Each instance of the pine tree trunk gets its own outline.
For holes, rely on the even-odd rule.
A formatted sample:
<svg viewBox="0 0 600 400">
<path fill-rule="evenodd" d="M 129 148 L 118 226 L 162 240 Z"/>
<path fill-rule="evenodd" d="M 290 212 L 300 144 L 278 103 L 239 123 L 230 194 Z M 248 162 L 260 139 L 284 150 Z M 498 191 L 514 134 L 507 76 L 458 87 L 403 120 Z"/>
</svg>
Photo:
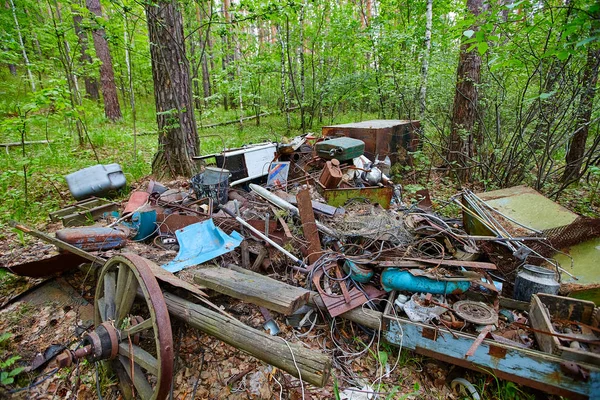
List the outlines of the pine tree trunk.
<svg viewBox="0 0 600 400">
<path fill-rule="evenodd" d="M 104 100 L 105 117 L 113 121 L 118 120 L 122 118 L 114 76 L 111 54 L 105 36 L 105 30 L 101 27 L 96 27 L 92 33 L 96 55 L 101 60 L 100 73 L 101 88 Z M 99 0 L 86 0 L 87 7 L 98 19 L 102 19 L 102 12 Z"/>
<path fill-rule="evenodd" d="M 183 22 L 175 0 L 160 0 L 154 5 L 147 3 L 145 7 L 147 16 L 158 128 L 159 132 L 159 149 L 153 160 L 152 170 L 157 180 L 179 176 L 191 177 L 195 171 L 192 157 L 196 154 L 198 147 L 198 137 L 194 113 L 189 66 L 184 43 Z"/>
<path fill-rule="evenodd" d="M 477 50 L 467 51 L 471 44 L 462 44 L 457 69 L 457 78 L 452 117 L 448 159 L 451 168 L 457 170 L 457 176 L 460 182 L 467 182 L 471 176 L 470 161 L 473 155 L 473 135 L 477 114 L 478 97 L 477 86 L 480 82 L 480 72 L 482 60 Z M 479 16 L 483 8 L 483 0 L 467 0 L 467 8 L 475 17 Z M 471 30 L 477 30 L 477 26 L 472 26 Z"/>
<path fill-rule="evenodd" d="M 97 79 L 89 75 L 88 70 L 92 63 L 92 57 L 87 53 L 88 43 L 87 33 L 81 28 L 81 23 L 83 18 L 79 12 L 75 10 L 72 10 L 73 16 L 74 29 L 78 39 L 78 43 L 80 51 L 80 61 L 84 70 L 83 76 L 86 90 L 86 97 L 96 101 L 99 101 L 99 89 Z"/>
<path fill-rule="evenodd" d="M 566 165 L 562 180 L 565 183 L 579 179 L 585 153 L 585 149 L 589 131 L 589 125 L 593 109 L 593 104 L 597 86 L 600 61 L 600 48 L 594 48 L 596 44 L 591 44 L 588 50 L 587 59 L 583 74 L 582 91 L 576 117 L 576 131 L 571 139 L 569 143 L 569 148 L 565 159 Z"/>
</svg>

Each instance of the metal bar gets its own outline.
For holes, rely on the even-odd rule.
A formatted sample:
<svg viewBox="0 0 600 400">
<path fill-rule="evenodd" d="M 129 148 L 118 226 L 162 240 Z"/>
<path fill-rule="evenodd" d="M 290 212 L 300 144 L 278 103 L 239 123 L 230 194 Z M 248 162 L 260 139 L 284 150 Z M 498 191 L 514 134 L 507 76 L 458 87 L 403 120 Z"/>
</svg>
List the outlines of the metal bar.
<svg viewBox="0 0 600 400">
<path fill-rule="evenodd" d="M 232 217 L 236 219 L 242 225 L 247 228 L 259 237 L 281 252 L 300 266 L 292 266 L 290 267 L 301 272 L 307 273 L 306 265 L 303 261 L 299 259 L 272 240 L 264 235 L 264 234 L 255 228 L 250 224 L 241 218 L 235 215 L 235 213 L 229 210 L 225 207 L 219 208 Z"/>
</svg>

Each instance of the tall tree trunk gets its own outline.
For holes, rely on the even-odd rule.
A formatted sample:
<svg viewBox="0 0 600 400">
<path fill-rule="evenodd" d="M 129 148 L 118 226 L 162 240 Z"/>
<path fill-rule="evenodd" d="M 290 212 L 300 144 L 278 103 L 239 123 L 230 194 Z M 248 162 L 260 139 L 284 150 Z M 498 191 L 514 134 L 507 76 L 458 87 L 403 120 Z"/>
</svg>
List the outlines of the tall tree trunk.
<svg viewBox="0 0 600 400">
<path fill-rule="evenodd" d="M 177 7 L 176 0 L 160 0 L 156 3 L 146 3 L 145 8 L 147 17 L 154 86 L 157 121 L 159 132 L 159 148 L 153 160 L 152 167 L 153 174 L 159 179 L 175 177 L 181 175 L 189 177 L 195 172 L 194 163 L 192 159 L 198 150 L 198 137 L 194 113 L 189 66 L 185 48 L 182 17 Z"/>
<path fill-rule="evenodd" d="M 427 0 L 426 19 L 426 27 L 424 43 L 424 49 L 421 70 L 421 75 L 420 102 L 420 113 L 421 119 L 423 119 L 426 107 L 426 98 L 427 82 L 431 41 L 432 19 L 432 6 L 433 0 Z"/>
<path fill-rule="evenodd" d="M 478 97 L 477 86 L 480 82 L 480 72 L 482 60 L 477 50 L 467 51 L 470 44 L 462 44 L 457 69 L 457 78 L 452 117 L 449 150 L 447 160 L 451 163 L 450 167 L 457 170 L 457 176 L 460 182 L 467 182 L 470 178 L 470 160 L 473 155 L 474 132 L 477 115 Z M 483 0 L 467 0 L 467 9 L 477 18 L 483 10 Z M 476 24 L 470 29 L 477 30 Z"/>
<path fill-rule="evenodd" d="M 27 53 L 24 43 L 20 27 L 16 13 L 16 8 L 13 0 L 10 0 L 11 7 L 19 42 L 26 67 L 32 91 L 35 92 L 36 90 L 35 80 L 34 79 L 31 70 L 30 62 Z"/>
<path fill-rule="evenodd" d="M 81 28 L 82 16 L 77 10 L 72 10 L 73 16 L 74 29 L 78 39 L 78 43 L 80 50 L 80 56 L 79 58 L 84 71 L 83 75 L 86 93 L 86 97 L 96 101 L 99 101 L 99 89 L 97 79 L 89 75 L 89 69 L 93 62 L 91 56 L 87 53 L 88 41 L 87 32 Z"/>
<path fill-rule="evenodd" d="M 281 79 L 282 103 L 282 108 L 286 115 L 286 127 L 289 132 L 291 122 L 290 119 L 290 107 L 288 93 L 287 94 L 286 76 L 285 59 L 286 51 L 285 42 L 283 38 L 283 34 L 281 33 L 281 29 L 278 25 L 276 28 L 280 44 L 280 67 Z"/>
<path fill-rule="evenodd" d="M 305 9 L 306 5 L 303 3 L 300 9 L 299 21 L 300 29 L 300 45 L 298 50 L 299 52 L 300 93 L 300 101 L 301 123 L 301 129 L 303 133 L 306 131 L 305 102 L 305 75 L 304 42 L 304 29 Z"/>
<path fill-rule="evenodd" d="M 230 55 L 231 51 L 229 31 L 231 28 L 230 23 L 231 21 L 229 12 L 230 4 L 230 0 L 223 0 L 222 7 L 223 15 L 225 20 L 227 32 L 222 36 L 223 40 L 222 68 L 225 73 L 229 65 L 230 60 Z M 223 94 L 223 103 L 225 111 L 227 111 L 229 107 L 229 89 Z"/>
<path fill-rule="evenodd" d="M 583 87 L 576 115 L 576 130 L 569 142 L 569 148 L 565 158 L 566 166 L 561 180 L 565 183 L 576 180 L 580 177 L 581 167 L 582 167 L 589 130 L 590 121 L 593 109 L 593 105 L 598 79 L 598 75 L 600 63 L 600 49 L 593 42 L 588 49 L 586 64 L 584 68 L 582 85 Z"/>
<path fill-rule="evenodd" d="M 115 81 L 111 54 L 105 36 L 105 30 L 99 25 L 93 29 L 92 34 L 97 57 L 101 60 L 100 75 L 101 87 L 104 100 L 104 104 L 105 116 L 112 121 L 118 120 L 122 118 Z M 86 0 L 87 7 L 98 19 L 102 19 L 102 12 L 99 0 Z"/>
</svg>

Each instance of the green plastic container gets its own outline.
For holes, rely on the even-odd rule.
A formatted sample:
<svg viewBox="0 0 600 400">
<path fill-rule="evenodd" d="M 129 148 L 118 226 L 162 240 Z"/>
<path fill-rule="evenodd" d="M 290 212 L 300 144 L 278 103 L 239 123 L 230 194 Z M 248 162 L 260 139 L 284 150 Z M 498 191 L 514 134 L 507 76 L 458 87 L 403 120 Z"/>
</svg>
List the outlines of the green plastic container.
<svg viewBox="0 0 600 400">
<path fill-rule="evenodd" d="M 336 159 L 343 161 L 353 159 L 359 157 L 364 154 L 365 143 L 361 140 L 345 137 L 341 137 L 322 141 L 316 144 L 316 151 L 318 156 L 325 159 Z"/>
</svg>

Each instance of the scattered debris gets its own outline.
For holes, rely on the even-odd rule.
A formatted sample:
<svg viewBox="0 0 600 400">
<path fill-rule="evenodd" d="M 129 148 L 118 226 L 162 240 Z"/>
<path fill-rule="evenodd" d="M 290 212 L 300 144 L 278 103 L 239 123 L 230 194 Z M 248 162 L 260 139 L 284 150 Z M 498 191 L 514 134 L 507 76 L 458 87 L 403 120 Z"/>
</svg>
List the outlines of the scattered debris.
<svg viewBox="0 0 600 400">
<path fill-rule="evenodd" d="M 52 236 L 13 222 L 13 226 L 61 249 L 61 254 L 11 262 L 9 271 L 26 276 L 44 277 L 78 268 L 99 277 L 95 293 L 95 322 L 78 347 L 64 345 L 65 351 L 44 351 L 36 365 L 48 365 L 55 356 L 60 368 L 82 359 L 111 361 L 121 385 L 143 396 L 165 397 L 171 384 L 173 365 L 165 360 L 180 343 L 171 335 L 171 316 L 267 363 L 271 366 L 246 365 L 231 372 L 216 397 L 232 396 L 238 389 L 250 396 L 276 396 L 273 389 L 304 398 L 305 382 L 320 388 L 326 386 L 333 366 L 345 389 L 340 391 L 340 398 L 375 398 L 394 369 L 379 348 L 376 352 L 375 382 L 366 384 L 346 362 L 363 355 L 381 334 L 391 344 L 467 368 L 492 371 L 507 379 L 555 394 L 591 397 L 600 380 L 599 348 L 600 314 L 593 304 L 542 293 L 558 294 L 564 269 L 539 267 L 539 260 L 552 261 L 539 247 L 548 241 L 545 230 L 523 222 L 482 194 L 477 195 L 466 189 L 449 199 L 462 208 L 464 223 L 438 215 L 428 189 L 420 190 L 416 204 L 404 205 L 401 187 L 390 180 L 391 161 L 411 164 L 409 152 L 417 150 L 419 121 L 371 121 L 324 128 L 326 140 L 304 134 L 286 143 L 261 143 L 197 158 L 216 161 L 186 182 L 151 182 L 132 193 L 122 212 L 114 216 L 115 204 L 94 199 L 51 214 L 65 226 Z M 84 196 L 107 190 L 106 183 L 97 188 L 89 183 L 105 179 L 118 186 L 119 169 L 99 166 L 71 178 L 73 195 Z M 463 385 L 474 399 L 480 396 L 468 381 L 456 378 L 450 386 Z M 207 374 L 194 378 L 194 393 Z M 95 227 L 71 227 L 94 220 Z M 449 387 L 438 393 L 450 394 Z"/>
</svg>

